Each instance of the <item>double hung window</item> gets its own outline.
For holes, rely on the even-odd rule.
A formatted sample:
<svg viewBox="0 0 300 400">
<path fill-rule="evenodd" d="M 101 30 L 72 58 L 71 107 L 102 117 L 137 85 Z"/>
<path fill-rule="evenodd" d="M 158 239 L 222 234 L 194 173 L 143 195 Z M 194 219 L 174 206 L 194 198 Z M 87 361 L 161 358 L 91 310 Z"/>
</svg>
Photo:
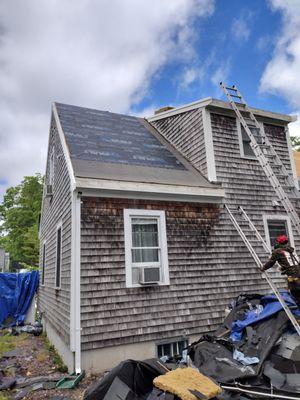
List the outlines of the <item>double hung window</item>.
<svg viewBox="0 0 300 400">
<path fill-rule="evenodd" d="M 169 280 L 168 273 L 167 244 L 166 235 L 165 216 L 164 211 L 140 210 L 131 210 L 125 209 L 124 214 L 125 248 L 126 278 L 126 287 L 154 284 L 168 284 Z"/>
</svg>

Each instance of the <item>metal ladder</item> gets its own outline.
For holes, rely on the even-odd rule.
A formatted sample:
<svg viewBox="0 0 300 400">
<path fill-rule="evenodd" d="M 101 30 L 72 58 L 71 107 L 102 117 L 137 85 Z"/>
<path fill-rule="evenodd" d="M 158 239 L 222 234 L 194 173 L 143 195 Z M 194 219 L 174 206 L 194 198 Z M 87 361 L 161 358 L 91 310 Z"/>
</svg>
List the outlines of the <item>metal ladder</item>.
<svg viewBox="0 0 300 400">
<path fill-rule="evenodd" d="M 228 213 L 231 220 L 234 226 L 238 232 L 243 241 L 247 247 L 256 264 L 260 270 L 280 303 L 299 336 L 300 336 L 300 327 L 297 321 L 287 305 L 281 294 L 266 271 L 261 271 L 263 265 L 258 255 L 254 249 L 246 235 L 243 231 L 234 215 L 234 212 L 238 212 L 240 216 L 241 215 L 248 225 L 258 241 L 263 247 L 269 255 L 271 251 L 267 244 L 262 237 L 255 227 L 251 220 L 242 207 L 238 207 L 238 209 L 234 211 L 229 209 L 229 207 L 225 204 L 225 208 Z"/>
<path fill-rule="evenodd" d="M 300 218 L 290 198 L 300 200 L 300 195 L 292 178 L 273 147 L 269 140 L 265 135 L 259 123 L 251 110 L 246 103 L 238 89 L 235 85 L 229 86 L 220 81 L 220 85 L 224 92 L 230 104 L 250 139 L 250 145 L 262 168 L 275 191 L 280 201 L 290 218 L 296 230 L 300 235 Z"/>
</svg>

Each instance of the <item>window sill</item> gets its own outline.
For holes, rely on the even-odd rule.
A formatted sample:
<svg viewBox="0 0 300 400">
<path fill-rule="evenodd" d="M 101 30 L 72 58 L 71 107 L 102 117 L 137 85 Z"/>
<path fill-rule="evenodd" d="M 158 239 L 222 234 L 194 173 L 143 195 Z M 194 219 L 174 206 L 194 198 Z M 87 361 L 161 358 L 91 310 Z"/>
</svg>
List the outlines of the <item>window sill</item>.
<svg viewBox="0 0 300 400">
<path fill-rule="evenodd" d="M 133 288 L 147 288 L 151 287 L 151 288 L 155 287 L 166 286 L 170 286 L 170 283 L 168 282 L 160 282 L 156 284 L 138 284 L 126 285 L 127 290 L 128 289 Z"/>
</svg>

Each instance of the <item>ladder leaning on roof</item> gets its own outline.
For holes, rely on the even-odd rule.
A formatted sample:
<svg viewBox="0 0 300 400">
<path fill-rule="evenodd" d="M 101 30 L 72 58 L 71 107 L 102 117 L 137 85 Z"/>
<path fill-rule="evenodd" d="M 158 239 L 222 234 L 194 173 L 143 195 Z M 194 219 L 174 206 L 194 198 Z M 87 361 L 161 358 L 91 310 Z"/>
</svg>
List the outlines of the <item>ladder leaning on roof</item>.
<svg viewBox="0 0 300 400">
<path fill-rule="evenodd" d="M 240 207 L 236 210 L 230 210 L 226 204 L 225 208 L 228 213 L 231 220 L 236 229 L 247 247 L 256 264 L 260 270 L 263 265 L 258 255 L 254 249 L 250 241 L 242 229 L 237 219 L 233 214 L 236 213 L 243 218 L 243 219 L 248 225 L 250 229 L 254 234 L 257 240 L 263 247 L 269 255 L 271 251 L 267 244 L 262 237 L 242 207 Z M 266 280 L 269 285 L 276 296 L 278 300 L 281 304 L 284 310 L 294 327 L 300 337 L 300 327 L 297 321 L 287 305 L 281 294 L 266 271 L 261 271 Z"/>
<path fill-rule="evenodd" d="M 300 200 L 299 192 L 294 182 L 286 168 L 277 154 L 274 148 L 266 136 L 265 136 L 261 126 L 247 104 L 236 86 L 228 86 L 222 82 L 219 83 L 224 92 L 230 104 L 250 139 L 250 145 L 261 166 L 275 191 L 278 197 L 290 218 L 296 230 L 300 235 L 300 218 L 294 206 L 289 197 Z"/>
</svg>

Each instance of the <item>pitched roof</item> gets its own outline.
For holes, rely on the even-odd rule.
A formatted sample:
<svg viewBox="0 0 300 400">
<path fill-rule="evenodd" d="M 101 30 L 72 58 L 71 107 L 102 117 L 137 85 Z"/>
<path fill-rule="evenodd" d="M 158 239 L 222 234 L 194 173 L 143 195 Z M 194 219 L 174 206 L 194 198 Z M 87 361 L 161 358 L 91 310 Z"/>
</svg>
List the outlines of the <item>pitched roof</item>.
<svg viewBox="0 0 300 400">
<path fill-rule="evenodd" d="M 69 105 L 57 103 L 55 105 L 62 130 L 64 134 L 74 172 L 76 178 L 86 178 L 122 181 L 177 185 L 205 188 L 209 189 L 216 188 L 216 185 L 212 184 L 171 146 L 148 122 L 141 118 Z"/>
</svg>

